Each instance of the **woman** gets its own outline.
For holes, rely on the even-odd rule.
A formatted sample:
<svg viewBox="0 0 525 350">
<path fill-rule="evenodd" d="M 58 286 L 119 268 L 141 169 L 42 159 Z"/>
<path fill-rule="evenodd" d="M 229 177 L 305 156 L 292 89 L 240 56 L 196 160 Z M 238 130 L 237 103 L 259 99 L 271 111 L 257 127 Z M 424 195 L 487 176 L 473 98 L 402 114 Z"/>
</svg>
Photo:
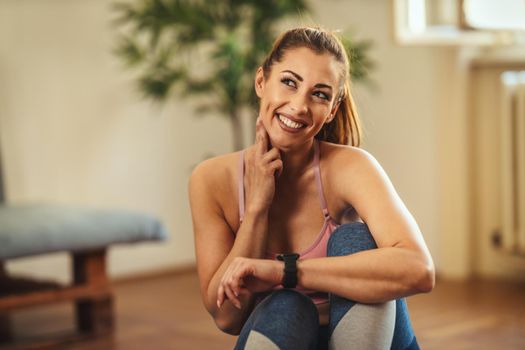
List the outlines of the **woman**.
<svg viewBox="0 0 525 350">
<path fill-rule="evenodd" d="M 412 294 L 431 291 L 434 285 L 434 265 L 417 224 L 402 202 L 381 166 L 370 154 L 359 148 L 360 137 L 359 122 L 349 90 L 349 63 L 342 44 L 332 33 L 316 28 L 296 28 L 283 33 L 277 40 L 255 77 L 255 89 L 260 101 L 255 144 L 242 151 L 206 160 L 193 171 L 189 186 L 201 295 L 206 308 L 222 331 L 239 336 L 235 349 L 342 349 L 350 347 L 360 349 L 417 349 L 418 345 L 412 330 L 404 298 Z"/>
</svg>

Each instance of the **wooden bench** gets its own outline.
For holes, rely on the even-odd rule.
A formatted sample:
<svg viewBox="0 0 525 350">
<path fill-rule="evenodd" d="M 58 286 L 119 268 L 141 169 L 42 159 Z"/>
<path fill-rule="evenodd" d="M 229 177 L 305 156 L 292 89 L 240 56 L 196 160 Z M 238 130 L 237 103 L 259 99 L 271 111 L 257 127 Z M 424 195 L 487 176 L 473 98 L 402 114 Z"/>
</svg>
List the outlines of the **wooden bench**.
<svg viewBox="0 0 525 350">
<path fill-rule="evenodd" d="M 108 248 L 114 244 L 164 240 L 168 237 L 166 231 L 159 220 L 149 215 L 126 211 L 106 210 L 58 205 L 31 204 L 14 206 L 0 205 L 0 349 L 11 344 L 17 344 L 18 340 L 13 338 L 9 315 L 13 310 L 51 303 L 64 302 L 73 302 L 75 306 L 76 332 L 75 337 L 89 337 L 110 334 L 114 326 L 113 296 L 110 282 L 107 275 L 106 260 Z M 55 282 L 41 281 L 9 275 L 5 267 L 5 262 L 11 259 L 45 254 L 60 251 L 69 253 L 72 258 L 72 283 L 68 285 L 61 285 Z M 56 339 L 52 342 L 60 343 L 61 339 Z"/>
</svg>

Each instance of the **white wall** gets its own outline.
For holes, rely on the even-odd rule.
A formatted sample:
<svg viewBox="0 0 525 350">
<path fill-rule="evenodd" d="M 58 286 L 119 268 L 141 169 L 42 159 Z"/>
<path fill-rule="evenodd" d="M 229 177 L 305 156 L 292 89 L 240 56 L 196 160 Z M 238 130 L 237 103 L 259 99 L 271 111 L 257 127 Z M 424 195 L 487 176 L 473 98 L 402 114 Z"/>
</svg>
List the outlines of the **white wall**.
<svg viewBox="0 0 525 350">
<path fill-rule="evenodd" d="M 166 244 L 150 244 L 133 247 L 118 247 L 111 250 L 111 274 L 117 275 L 194 263 L 194 253 L 190 214 L 187 202 L 187 180 L 192 167 L 208 152 L 223 153 L 229 151 L 231 135 L 228 126 L 220 117 L 194 118 L 191 106 L 183 100 L 173 100 L 164 109 L 141 100 L 133 85 L 131 76 L 110 52 L 115 42 L 110 22 L 114 15 L 109 11 L 109 1 L 83 1 L 79 0 L 39 1 L 1 1 L 0 9 L 0 124 L 8 199 L 11 203 L 39 200 L 141 210 L 158 215 L 171 233 L 171 239 Z M 45 257 L 15 260 L 8 265 L 10 270 L 46 276 L 66 275 L 65 255 L 56 254 Z"/>
<path fill-rule="evenodd" d="M 172 235 L 169 243 L 112 248 L 110 264 L 112 276 L 117 276 L 194 263 L 194 250 L 186 188 L 191 167 L 207 153 L 226 153 L 232 148 L 229 124 L 218 116 L 195 118 L 190 103 L 176 98 L 163 108 L 141 101 L 132 84 L 132 78 L 110 52 L 114 41 L 109 0 L 3 0 L 0 5 L 0 124 L 8 197 L 11 202 L 39 200 L 135 209 L 150 212 L 162 218 Z M 407 206 L 418 222 L 439 269 L 444 275 L 463 276 L 469 271 L 465 253 L 468 241 L 462 226 L 466 219 L 459 210 L 455 221 L 446 221 L 448 195 L 462 188 L 463 172 L 455 175 L 449 172 L 448 154 L 443 154 L 443 102 L 455 98 L 444 73 L 456 70 L 457 53 L 445 48 L 399 47 L 393 40 L 390 2 L 362 0 L 342 1 L 311 2 L 315 12 L 313 21 L 329 28 L 352 29 L 357 38 L 372 39 L 375 43 L 370 55 L 378 64 L 371 77 L 379 89 L 358 86 L 354 91 L 365 127 L 365 147 L 381 162 Z M 55 254 L 45 257 L 15 260 L 8 264 L 10 271 L 66 278 L 65 255 Z M 459 257 L 451 260 L 440 247 L 450 245 L 456 248 Z M 461 101 L 447 118 L 461 112 Z M 443 226 L 451 229 L 443 236 Z M 452 187 L 443 187 L 452 182 Z"/>
</svg>

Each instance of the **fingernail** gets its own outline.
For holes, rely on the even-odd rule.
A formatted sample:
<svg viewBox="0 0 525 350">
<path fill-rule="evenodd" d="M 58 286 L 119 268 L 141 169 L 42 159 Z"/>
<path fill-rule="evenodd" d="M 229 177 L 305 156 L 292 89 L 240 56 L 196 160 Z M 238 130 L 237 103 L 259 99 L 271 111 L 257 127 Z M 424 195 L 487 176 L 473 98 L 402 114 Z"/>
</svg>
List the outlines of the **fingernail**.
<svg viewBox="0 0 525 350">
<path fill-rule="evenodd" d="M 237 301 L 236 306 L 238 309 L 241 309 L 241 305 L 239 301 L 238 303 Z"/>
<path fill-rule="evenodd" d="M 217 304 L 218 308 L 221 308 L 221 305 L 219 300 L 217 300 Z"/>
<path fill-rule="evenodd" d="M 240 295 L 235 291 L 234 290 L 234 295 L 237 297 Z"/>
</svg>

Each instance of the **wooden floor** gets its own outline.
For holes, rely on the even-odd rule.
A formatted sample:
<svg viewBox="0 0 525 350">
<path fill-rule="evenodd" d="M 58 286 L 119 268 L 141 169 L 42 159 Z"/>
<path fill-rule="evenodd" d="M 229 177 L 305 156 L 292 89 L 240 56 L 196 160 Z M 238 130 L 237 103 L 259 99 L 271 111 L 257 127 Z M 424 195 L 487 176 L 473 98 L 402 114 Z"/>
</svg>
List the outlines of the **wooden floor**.
<svg viewBox="0 0 525 350">
<path fill-rule="evenodd" d="M 74 350 L 133 349 L 161 350 L 166 349 L 232 349 L 236 338 L 219 332 L 201 304 L 196 273 L 187 273 L 182 275 L 171 275 L 117 283 L 115 287 L 116 295 L 117 329 L 112 339 L 95 339 L 69 345 L 65 348 Z M 432 293 L 410 297 L 408 303 L 414 328 L 422 349 L 525 349 L 525 284 L 514 284 L 502 282 L 461 282 L 439 281 Z M 22 310 L 13 314 L 16 336 L 24 337 L 71 329 L 72 319 L 72 308 L 67 305 L 44 306 L 34 310 Z"/>
</svg>

